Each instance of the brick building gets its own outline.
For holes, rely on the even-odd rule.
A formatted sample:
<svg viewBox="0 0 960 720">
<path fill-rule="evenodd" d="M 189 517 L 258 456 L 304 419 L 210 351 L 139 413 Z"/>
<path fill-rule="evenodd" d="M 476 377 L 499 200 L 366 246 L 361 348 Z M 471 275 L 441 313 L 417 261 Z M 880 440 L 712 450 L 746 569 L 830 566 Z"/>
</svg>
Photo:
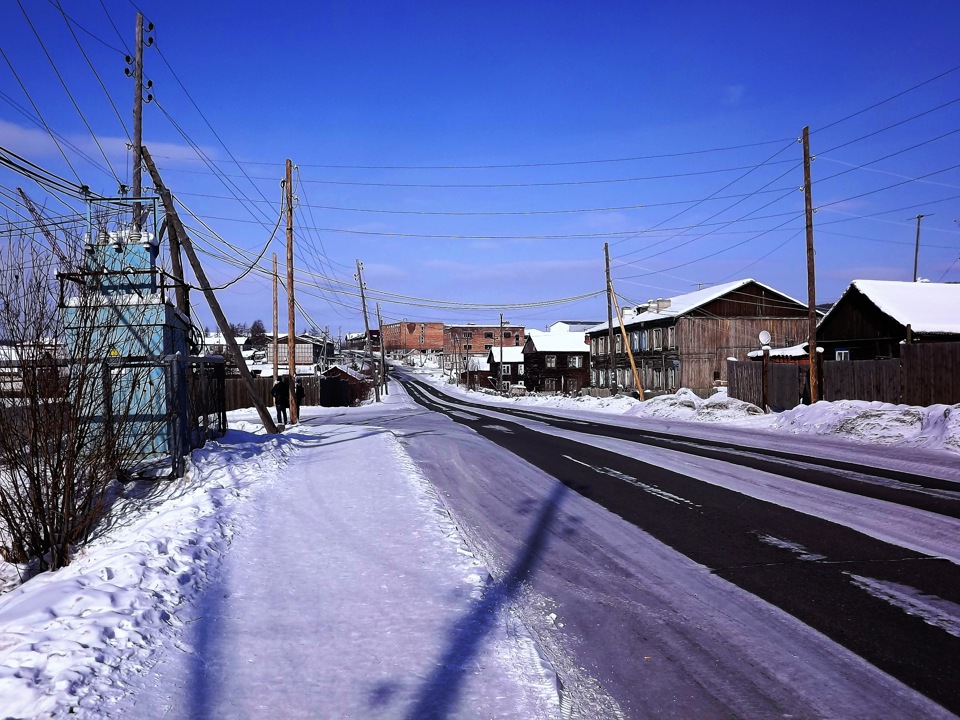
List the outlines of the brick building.
<svg viewBox="0 0 960 720">
<path fill-rule="evenodd" d="M 442 353 L 444 345 L 444 324 L 439 322 L 426 322 L 402 321 L 381 326 L 384 348 L 387 355 L 397 358 L 405 357 L 411 353 L 430 354 Z"/>
</svg>

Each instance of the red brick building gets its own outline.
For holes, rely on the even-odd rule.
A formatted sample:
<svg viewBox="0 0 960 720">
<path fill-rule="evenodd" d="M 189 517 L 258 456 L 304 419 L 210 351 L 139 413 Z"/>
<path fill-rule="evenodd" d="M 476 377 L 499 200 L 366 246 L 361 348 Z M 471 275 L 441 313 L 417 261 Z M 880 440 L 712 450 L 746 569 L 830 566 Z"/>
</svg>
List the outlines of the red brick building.
<svg viewBox="0 0 960 720">
<path fill-rule="evenodd" d="M 412 352 L 418 352 L 422 354 L 443 352 L 444 342 L 444 324 L 439 322 L 425 322 L 403 321 L 381 326 L 381 330 L 385 352 L 389 355 L 395 357 L 404 357 Z"/>
</svg>

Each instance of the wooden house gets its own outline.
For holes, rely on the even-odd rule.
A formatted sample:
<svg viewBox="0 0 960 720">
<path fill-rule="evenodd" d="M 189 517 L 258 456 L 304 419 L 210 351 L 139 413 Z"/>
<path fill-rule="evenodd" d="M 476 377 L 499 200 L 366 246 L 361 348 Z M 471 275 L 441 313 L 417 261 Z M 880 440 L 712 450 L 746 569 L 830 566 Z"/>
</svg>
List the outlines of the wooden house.
<svg viewBox="0 0 960 720">
<path fill-rule="evenodd" d="M 509 390 L 512 385 L 523 384 L 525 377 L 525 360 L 522 347 L 514 345 L 492 347 L 488 350 L 487 361 L 490 376 L 496 384 L 496 378 L 500 378 L 500 385 L 498 389 L 505 392 Z"/>
<path fill-rule="evenodd" d="M 726 384 L 727 358 L 746 360 L 749 352 L 760 347 L 759 335 L 763 330 L 771 334 L 770 345 L 791 346 L 806 341 L 809 327 L 807 309 L 805 304 L 753 279 L 743 279 L 669 298 L 658 298 L 638 307 L 623 309 L 627 341 L 633 354 L 645 393 L 659 394 L 686 387 L 706 398 L 716 386 Z M 635 384 L 619 323 L 614 318 L 613 374 L 608 324 L 603 322 L 588 331 L 591 347 L 591 381 L 593 386 L 633 390 Z"/>
<path fill-rule="evenodd" d="M 817 329 L 817 344 L 824 348 L 824 360 L 868 360 L 901 357 L 901 343 L 960 342 L 960 284 L 870 280 L 854 280 L 821 321 Z"/>
<path fill-rule="evenodd" d="M 554 332 L 529 334 L 522 349 L 525 371 L 524 383 L 527 389 L 534 392 L 544 392 L 575 393 L 590 384 L 590 347 L 585 332 Z"/>
</svg>

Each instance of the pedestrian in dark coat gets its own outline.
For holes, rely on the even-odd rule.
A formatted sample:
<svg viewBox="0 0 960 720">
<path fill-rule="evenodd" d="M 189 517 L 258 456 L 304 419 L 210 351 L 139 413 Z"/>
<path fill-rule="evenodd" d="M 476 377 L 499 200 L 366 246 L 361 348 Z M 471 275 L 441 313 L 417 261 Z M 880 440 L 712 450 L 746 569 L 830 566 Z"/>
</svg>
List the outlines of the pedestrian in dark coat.
<svg viewBox="0 0 960 720">
<path fill-rule="evenodd" d="M 274 398 L 278 423 L 287 424 L 287 411 L 289 404 L 289 387 L 285 376 L 281 376 L 271 390 L 272 397 Z"/>
<path fill-rule="evenodd" d="M 296 414 L 299 419 L 301 409 L 305 395 L 305 391 L 301 379 L 297 378 L 295 385 L 295 389 L 294 393 L 296 404 Z"/>
</svg>

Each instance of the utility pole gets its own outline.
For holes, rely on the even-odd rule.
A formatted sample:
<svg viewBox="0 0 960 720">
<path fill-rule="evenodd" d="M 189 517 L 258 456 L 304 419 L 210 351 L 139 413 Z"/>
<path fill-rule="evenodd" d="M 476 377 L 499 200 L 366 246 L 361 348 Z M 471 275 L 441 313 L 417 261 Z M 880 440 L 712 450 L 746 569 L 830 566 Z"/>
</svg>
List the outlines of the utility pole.
<svg viewBox="0 0 960 720">
<path fill-rule="evenodd" d="M 144 20 L 141 12 L 137 12 L 134 57 L 126 56 L 126 62 L 133 67 L 125 69 L 125 73 L 134 79 L 133 127 L 132 150 L 133 154 L 132 171 L 132 196 L 136 199 L 142 196 L 142 113 L 144 84 L 143 75 Z M 141 229 L 141 206 L 139 202 L 135 202 L 133 206 L 133 224 L 137 230 Z M 146 31 L 151 32 L 154 26 L 149 22 Z M 147 41 L 148 46 L 154 42 L 151 36 Z M 148 87 L 153 84 L 149 82 Z"/>
<path fill-rule="evenodd" d="M 380 330 L 379 335 L 379 339 L 380 353 L 381 357 L 380 362 L 381 375 L 383 386 L 384 394 L 389 395 L 388 389 L 385 359 L 384 337 L 383 326 L 379 301 L 376 306 L 378 325 Z"/>
<path fill-rule="evenodd" d="M 287 158 L 285 183 L 287 214 L 287 287 L 288 313 L 288 345 L 289 379 L 288 385 L 289 395 L 290 420 L 293 425 L 298 422 L 295 394 L 296 364 L 295 306 L 294 289 L 293 246 L 293 209 L 292 162 Z"/>
<path fill-rule="evenodd" d="M 608 243 L 604 243 L 604 247 L 606 278 L 608 321 L 608 341 L 609 345 L 608 349 L 609 369 L 609 386 L 612 394 L 616 394 L 617 390 L 616 371 L 616 361 L 614 348 L 613 309 L 612 286 L 610 270 Z"/>
<path fill-rule="evenodd" d="M 257 392 L 251 375 L 227 320 L 212 289 L 174 206 L 170 192 L 164 185 L 157 169 L 146 147 L 142 147 L 143 159 L 153 179 L 154 187 L 161 197 L 169 221 L 173 223 L 180 238 L 189 261 L 231 354 L 235 362 L 253 403 L 267 432 L 274 435 L 278 430 L 269 412 L 263 404 Z"/>
<path fill-rule="evenodd" d="M 804 126 L 802 134 L 804 177 L 805 213 L 806 221 L 806 244 L 808 295 L 808 348 L 810 391 L 811 404 L 820 400 L 820 383 L 816 336 L 817 318 L 815 291 L 815 277 L 812 188 L 811 173 L 811 159 L 809 143 L 809 126 Z"/>
<path fill-rule="evenodd" d="M 913 273 L 913 282 L 917 282 L 918 276 L 918 260 L 920 241 L 920 226 L 922 218 L 926 217 L 929 215 L 919 214 L 916 216 L 917 224 L 916 234 L 915 251 Z"/>
<path fill-rule="evenodd" d="M 504 377 L 503 368 L 503 313 L 500 313 L 500 325 L 499 329 L 500 345 L 500 358 L 499 373 L 500 377 L 498 379 L 499 391 L 503 393 L 503 375 Z"/>
<path fill-rule="evenodd" d="M 272 255 L 272 281 L 273 305 L 273 380 L 275 385 L 279 376 L 279 363 L 278 358 L 279 354 L 278 339 L 278 323 L 279 319 L 278 310 L 278 271 L 277 256 L 275 252 Z"/>
<path fill-rule="evenodd" d="M 371 338 L 365 296 L 365 288 L 362 276 L 362 265 L 357 258 L 357 276 L 361 297 L 366 334 L 365 339 L 365 350 L 368 357 L 372 362 Z M 374 363 L 374 379 L 375 401 L 380 402 L 379 384 L 378 371 Z"/>
</svg>

